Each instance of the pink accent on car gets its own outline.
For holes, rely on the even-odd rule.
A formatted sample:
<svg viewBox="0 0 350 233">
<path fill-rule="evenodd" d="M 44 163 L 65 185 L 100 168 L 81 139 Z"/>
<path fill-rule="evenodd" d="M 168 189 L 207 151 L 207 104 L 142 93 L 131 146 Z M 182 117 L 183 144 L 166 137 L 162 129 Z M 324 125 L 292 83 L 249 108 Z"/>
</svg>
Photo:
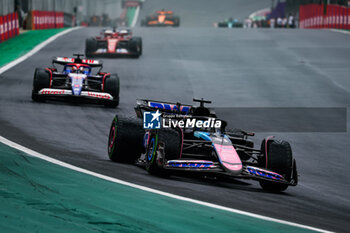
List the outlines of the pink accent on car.
<svg viewBox="0 0 350 233">
<path fill-rule="evenodd" d="M 115 134 L 115 127 L 114 124 L 111 130 L 112 140 L 111 138 L 110 144 L 110 148 L 112 148 L 114 144 Z"/>
<path fill-rule="evenodd" d="M 119 40 L 120 39 L 108 39 L 108 53 L 115 53 L 117 44 Z"/>
<path fill-rule="evenodd" d="M 212 161 L 206 160 L 170 160 L 167 162 L 171 162 L 184 163 L 213 163 Z"/>
<path fill-rule="evenodd" d="M 214 144 L 214 147 L 220 160 L 221 160 L 222 165 L 228 170 L 235 173 L 239 172 L 239 174 L 242 170 L 242 163 L 239 157 L 239 156 L 233 146 L 229 145 L 226 145 Z"/>
<path fill-rule="evenodd" d="M 146 147 L 148 147 L 150 140 L 151 136 L 150 138 L 150 133 L 148 132 L 146 132 L 147 138 L 147 142 Z"/>
</svg>

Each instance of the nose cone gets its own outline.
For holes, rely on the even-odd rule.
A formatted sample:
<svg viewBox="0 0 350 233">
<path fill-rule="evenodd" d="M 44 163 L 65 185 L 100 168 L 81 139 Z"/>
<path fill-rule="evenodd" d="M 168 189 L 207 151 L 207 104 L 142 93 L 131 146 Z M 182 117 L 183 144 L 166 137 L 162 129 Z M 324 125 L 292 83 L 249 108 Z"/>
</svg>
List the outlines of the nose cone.
<svg viewBox="0 0 350 233">
<path fill-rule="evenodd" d="M 214 147 L 220 161 L 226 171 L 232 173 L 236 175 L 239 175 L 242 171 L 242 163 L 236 151 L 232 145 L 226 145 L 214 144 Z"/>
<path fill-rule="evenodd" d="M 82 90 L 83 84 L 84 79 L 85 81 L 86 75 L 82 74 L 72 73 L 68 75 L 72 78 L 71 79 L 72 91 L 73 95 L 80 95 Z"/>
<path fill-rule="evenodd" d="M 166 19 L 166 15 L 160 15 L 158 16 L 158 20 L 160 23 L 164 23 L 165 19 Z"/>
</svg>

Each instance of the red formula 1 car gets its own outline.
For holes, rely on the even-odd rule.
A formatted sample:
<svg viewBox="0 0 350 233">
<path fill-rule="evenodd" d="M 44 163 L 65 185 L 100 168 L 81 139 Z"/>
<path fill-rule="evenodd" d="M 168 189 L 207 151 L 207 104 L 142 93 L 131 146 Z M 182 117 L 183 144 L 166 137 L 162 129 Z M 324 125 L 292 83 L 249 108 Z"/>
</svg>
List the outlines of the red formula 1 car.
<svg viewBox="0 0 350 233">
<path fill-rule="evenodd" d="M 82 54 L 74 54 L 75 58 L 59 57 L 55 57 L 52 62 L 53 67 L 44 69 L 40 68 L 36 68 L 33 82 L 32 97 L 33 101 L 41 102 L 47 99 L 54 99 L 85 100 L 101 103 L 108 107 L 116 107 L 119 103 L 119 79 L 117 75 L 103 72 L 101 72 L 102 66 L 102 62 L 97 60 L 81 59 Z M 63 66 L 63 70 L 58 71 L 54 64 Z M 91 70 L 98 69 L 96 73 Z"/>
<path fill-rule="evenodd" d="M 168 11 L 162 10 L 160 11 L 156 11 L 156 13 L 150 16 L 148 16 L 143 20 L 141 22 L 141 26 L 168 26 L 179 27 L 180 25 L 180 20 L 179 16 L 175 16 L 173 13 L 173 11 Z"/>
<path fill-rule="evenodd" d="M 114 28 L 113 30 L 102 30 L 99 36 L 91 38 L 86 39 L 85 53 L 86 57 L 98 57 L 96 56 L 105 57 L 132 57 L 136 58 L 142 55 L 142 37 L 133 37 L 131 29 L 118 29 Z"/>
</svg>

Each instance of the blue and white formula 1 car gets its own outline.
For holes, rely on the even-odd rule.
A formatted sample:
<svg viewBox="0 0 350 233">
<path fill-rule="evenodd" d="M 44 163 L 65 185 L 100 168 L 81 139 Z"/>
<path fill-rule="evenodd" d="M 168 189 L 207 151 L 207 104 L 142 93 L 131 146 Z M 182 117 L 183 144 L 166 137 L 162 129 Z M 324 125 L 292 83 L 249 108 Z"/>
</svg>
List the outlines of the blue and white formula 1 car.
<svg viewBox="0 0 350 233">
<path fill-rule="evenodd" d="M 119 103 L 119 92 L 120 88 L 119 83 L 119 77 L 115 74 L 100 72 L 103 66 L 101 61 L 81 58 L 82 54 L 74 54 L 75 58 L 61 57 L 55 57 L 52 62 L 53 67 L 44 69 L 36 68 L 34 75 L 32 94 L 33 101 L 44 101 L 47 99 L 54 99 L 85 100 L 91 102 L 101 103 L 108 107 L 116 107 Z M 62 70 L 58 70 L 55 64 L 63 66 Z M 99 70 L 95 73 L 92 71 L 94 68 Z"/>
<path fill-rule="evenodd" d="M 139 119 L 125 118 L 116 115 L 111 124 L 108 146 L 108 155 L 111 160 L 117 162 L 135 163 L 144 166 L 149 173 L 158 175 L 191 172 L 202 173 L 208 176 L 226 176 L 258 180 L 262 188 L 269 191 L 277 192 L 284 191 L 289 186 L 297 185 L 298 177 L 295 159 L 293 157 L 291 147 L 288 142 L 268 137 L 263 140 L 259 149 L 254 149 L 254 143 L 247 138 L 255 134 L 239 130 L 226 130 L 227 123 L 217 117 L 214 111 L 203 105 L 211 101 L 193 99 L 199 102 L 200 106 L 183 105 L 179 103 L 173 103 L 145 100 L 138 100 L 135 108 L 136 114 Z M 145 118 L 151 113 L 148 124 Z M 153 121 L 159 117 L 160 121 Z M 162 122 L 162 127 L 158 124 Z"/>
</svg>

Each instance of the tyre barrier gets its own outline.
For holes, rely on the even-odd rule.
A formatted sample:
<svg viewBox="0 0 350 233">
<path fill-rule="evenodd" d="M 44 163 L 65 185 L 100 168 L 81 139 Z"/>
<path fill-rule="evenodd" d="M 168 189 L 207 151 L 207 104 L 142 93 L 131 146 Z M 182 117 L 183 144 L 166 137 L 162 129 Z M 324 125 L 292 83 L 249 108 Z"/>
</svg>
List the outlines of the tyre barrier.
<svg viewBox="0 0 350 233">
<path fill-rule="evenodd" d="M 0 16 L 0 43 L 15 36 L 19 34 L 19 24 L 17 11 L 3 16 Z"/>
<path fill-rule="evenodd" d="M 42 29 L 56 28 L 60 28 L 64 27 L 64 13 L 62 12 L 42 11 L 35 10 L 31 11 L 31 30 Z"/>
<path fill-rule="evenodd" d="M 306 5 L 301 5 L 299 11 L 299 22 L 300 28 L 316 29 L 325 28 L 343 29 L 348 30 L 350 29 L 350 8 L 342 6 L 336 5 L 328 5 L 326 6 L 322 4 L 310 4 Z"/>
</svg>

